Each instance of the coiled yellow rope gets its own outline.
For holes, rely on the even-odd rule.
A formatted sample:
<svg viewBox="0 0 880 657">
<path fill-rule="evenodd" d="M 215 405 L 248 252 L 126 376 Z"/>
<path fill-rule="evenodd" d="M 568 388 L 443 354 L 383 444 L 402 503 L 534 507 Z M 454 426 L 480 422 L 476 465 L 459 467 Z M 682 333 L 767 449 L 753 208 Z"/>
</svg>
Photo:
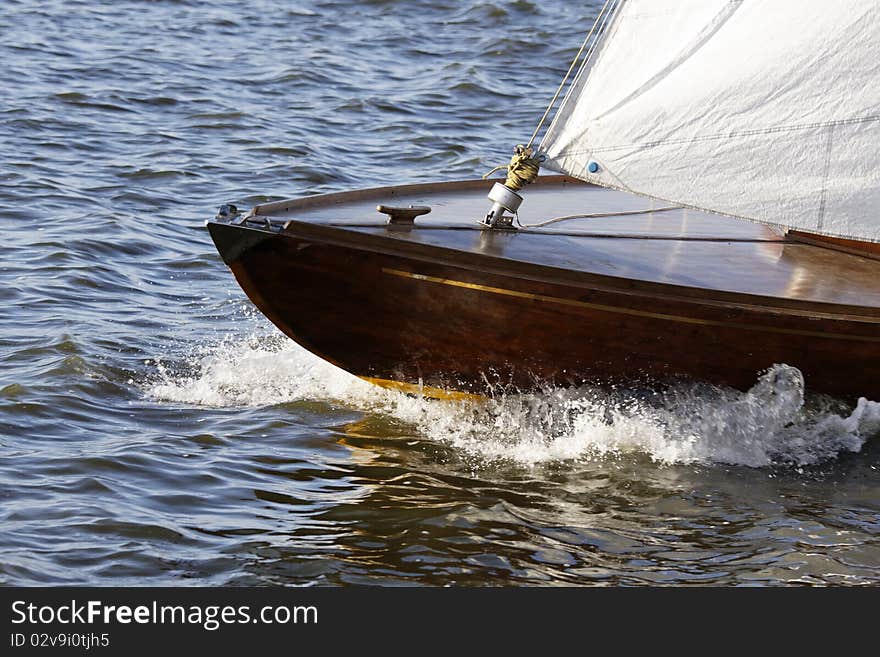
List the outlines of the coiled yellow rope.
<svg viewBox="0 0 880 657">
<path fill-rule="evenodd" d="M 534 156 L 533 148 L 522 145 L 517 145 L 514 150 L 514 154 L 509 164 L 496 167 L 483 176 L 484 180 L 497 171 L 507 169 L 507 177 L 504 185 L 515 192 L 520 190 L 527 184 L 532 183 L 538 176 L 541 159 Z"/>
</svg>

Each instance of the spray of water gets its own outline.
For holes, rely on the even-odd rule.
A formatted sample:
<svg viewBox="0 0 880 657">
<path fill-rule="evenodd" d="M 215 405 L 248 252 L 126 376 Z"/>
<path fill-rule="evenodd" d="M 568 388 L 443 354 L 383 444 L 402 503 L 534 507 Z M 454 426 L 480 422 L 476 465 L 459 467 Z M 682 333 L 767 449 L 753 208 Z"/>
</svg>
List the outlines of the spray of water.
<svg viewBox="0 0 880 657">
<path fill-rule="evenodd" d="M 854 410 L 827 399 L 805 401 L 803 377 L 798 369 L 780 364 L 757 376 L 757 383 L 747 392 L 698 384 L 683 384 L 658 392 L 600 389 L 592 387 L 548 388 L 539 392 L 500 395 L 485 402 L 437 402 L 381 389 L 343 372 L 281 337 L 252 335 L 244 339 L 230 339 L 204 349 L 181 362 L 150 361 L 155 370 L 145 392 L 156 400 L 207 406 L 263 406 L 308 400 L 326 400 L 368 412 L 387 414 L 413 426 L 415 432 L 489 460 L 512 460 L 526 465 L 568 459 L 600 459 L 631 452 L 643 453 L 659 463 L 716 463 L 761 467 L 780 464 L 802 466 L 828 461 L 845 452 L 858 452 L 869 438 L 880 431 L 880 404 L 861 398 Z"/>
</svg>

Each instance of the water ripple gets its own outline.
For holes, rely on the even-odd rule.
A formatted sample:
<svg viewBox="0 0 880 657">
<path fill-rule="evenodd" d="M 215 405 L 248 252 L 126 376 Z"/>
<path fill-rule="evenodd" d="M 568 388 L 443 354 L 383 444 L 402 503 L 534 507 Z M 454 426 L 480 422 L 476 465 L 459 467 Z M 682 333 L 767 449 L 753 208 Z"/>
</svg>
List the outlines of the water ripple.
<svg viewBox="0 0 880 657">
<path fill-rule="evenodd" d="M 96 2 L 92 0 L 5 0 L 2 15 L 17 29 L 1 31 L 0 145 L 7 157 L 0 178 L 0 222 L 6 242 L 0 275 L 0 523 L 0 584 L 433 584 L 878 584 L 880 574 L 877 406 L 865 399 L 856 408 L 804 395 L 799 373 L 780 365 L 747 393 L 685 386 L 654 397 L 640 391 L 552 390 L 533 395 L 500 395 L 486 407 L 444 406 L 376 390 L 318 361 L 285 341 L 252 309 L 213 249 L 202 223 L 225 201 L 245 206 L 273 199 L 366 186 L 477 177 L 506 157 L 512 145 L 528 138 L 599 4 L 513 0 L 375 0 Z"/>
</svg>

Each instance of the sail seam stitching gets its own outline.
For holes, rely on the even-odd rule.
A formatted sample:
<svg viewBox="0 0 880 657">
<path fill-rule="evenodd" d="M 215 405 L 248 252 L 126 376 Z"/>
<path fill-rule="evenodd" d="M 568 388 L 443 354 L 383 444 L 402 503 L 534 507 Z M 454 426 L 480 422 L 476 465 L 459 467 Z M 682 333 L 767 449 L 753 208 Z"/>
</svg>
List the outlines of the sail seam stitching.
<svg viewBox="0 0 880 657">
<path fill-rule="evenodd" d="M 835 125 L 829 125 L 825 153 L 825 158 L 821 192 L 820 196 L 819 215 L 817 225 L 817 230 L 824 230 L 824 220 L 826 212 L 827 200 L 827 188 L 830 171 L 830 167 L 834 132 Z"/>
<path fill-rule="evenodd" d="M 568 150 L 559 154 L 556 158 L 584 153 L 602 153 L 636 147 L 645 149 L 663 145 L 678 145 L 723 140 L 727 139 L 731 140 L 744 137 L 834 127 L 856 125 L 880 121 L 880 114 L 871 116 L 788 126 L 777 126 L 769 128 L 747 130 L 723 134 L 707 135 L 678 139 L 658 140 L 646 142 L 573 150 Z"/>
</svg>

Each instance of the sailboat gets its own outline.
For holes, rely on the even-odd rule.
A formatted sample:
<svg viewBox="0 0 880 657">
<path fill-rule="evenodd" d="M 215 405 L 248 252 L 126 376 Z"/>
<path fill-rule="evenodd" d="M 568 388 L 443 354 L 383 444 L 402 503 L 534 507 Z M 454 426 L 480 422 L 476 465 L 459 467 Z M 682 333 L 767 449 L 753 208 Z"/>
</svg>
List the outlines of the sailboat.
<svg viewBox="0 0 880 657">
<path fill-rule="evenodd" d="M 207 225 L 219 252 L 250 299 L 287 336 L 318 356 L 374 384 L 430 397 L 467 398 L 502 389 L 586 383 L 657 385 L 683 378 L 746 389 L 773 364 L 784 363 L 801 369 L 808 389 L 842 398 L 880 397 L 880 60 L 880 6 L 872 0 L 853 0 L 842 7 L 819 0 L 607 0 L 540 126 L 555 112 L 539 143 L 518 147 L 503 179 L 384 187 L 264 203 L 244 212 L 229 204 Z M 538 167 L 560 174 L 538 176 Z"/>
</svg>

